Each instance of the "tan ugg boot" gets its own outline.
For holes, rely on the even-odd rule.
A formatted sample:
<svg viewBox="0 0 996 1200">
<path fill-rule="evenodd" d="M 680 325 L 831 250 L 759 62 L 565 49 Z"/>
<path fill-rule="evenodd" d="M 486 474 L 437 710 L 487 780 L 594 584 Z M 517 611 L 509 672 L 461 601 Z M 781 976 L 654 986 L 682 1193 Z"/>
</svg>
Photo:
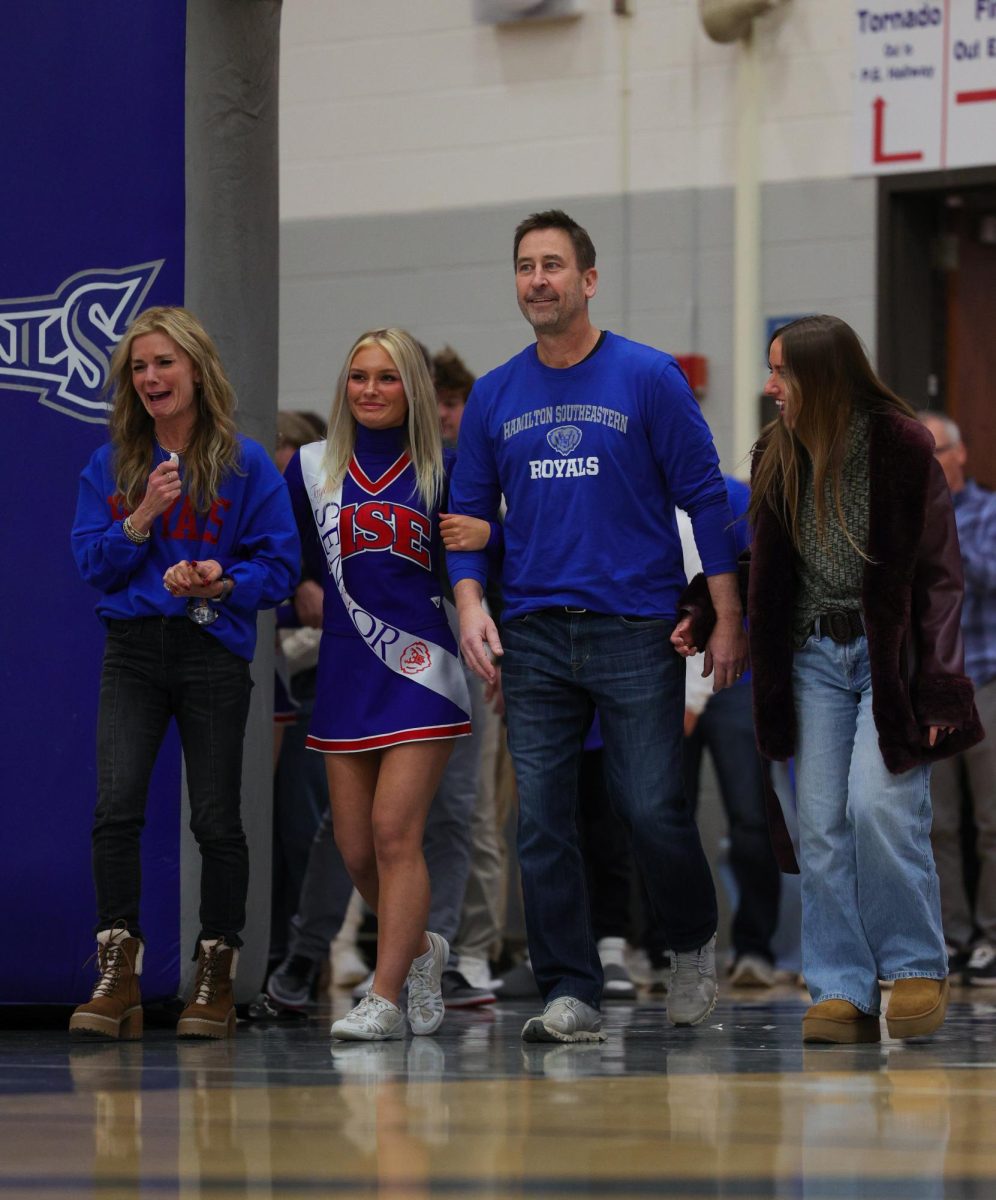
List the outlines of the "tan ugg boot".
<svg viewBox="0 0 996 1200">
<path fill-rule="evenodd" d="M 115 928 L 98 932 L 97 965 L 100 976 L 89 1001 L 77 1007 L 70 1020 L 69 1030 L 74 1036 L 130 1040 L 141 1039 L 143 1028 L 143 1015 L 139 985 L 145 946 L 126 929 Z"/>
<path fill-rule="evenodd" d="M 199 946 L 197 972 L 191 998 L 178 1019 L 176 1035 L 182 1037 L 223 1039 L 235 1035 L 236 1019 L 232 987 L 238 960 L 238 949 L 227 945 L 223 939 L 201 941 Z"/>
<path fill-rule="evenodd" d="M 848 1001 L 841 999 L 828 999 L 811 1006 L 803 1017 L 802 1026 L 803 1042 L 846 1044 L 880 1042 L 880 1022 L 878 1017 L 864 1013 Z"/>
<path fill-rule="evenodd" d="M 886 1015 L 887 1028 L 891 1037 L 899 1039 L 927 1035 L 936 1031 L 944 1021 L 950 992 L 949 979 L 939 980 L 927 978 L 906 978 L 896 980 L 891 995 Z"/>
</svg>

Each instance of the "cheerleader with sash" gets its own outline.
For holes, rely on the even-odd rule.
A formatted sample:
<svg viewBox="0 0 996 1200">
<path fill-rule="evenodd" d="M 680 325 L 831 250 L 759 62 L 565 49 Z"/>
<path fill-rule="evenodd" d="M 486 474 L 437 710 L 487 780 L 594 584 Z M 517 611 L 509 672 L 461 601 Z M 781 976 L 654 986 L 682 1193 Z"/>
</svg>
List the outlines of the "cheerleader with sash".
<svg viewBox="0 0 996 1200">
<path fill-rule="evenodd" d="M 363 334 L 350 350 L 334 393 L 326 441 L 303 446 L 285 471 L 306 558 L 326 588 L 315 706 L 307 746 L 325 754 L 336 841 L 355 886 L 378 918 L 378 954 L 373 984 L 367 996 L 332 1028 L 332 1036 L 346 1040 L 381 1040 L 405 1036 L 405 1019 L 397 1000 L 407 980 L 407 1019 L 414 1034 L 433 1034 L 444 1017 L 440 980 L 450 950 L 444 937 L 424 930 L 429 908 L 429 882 L 421 847 L 426 816 L 455 739 L 470 734 L 468 691 L 442 600 L 439 519 L 453 457 L 442 449 L 433 384 L 418 344 L 404 330 L 386 329 Z M 491 527 L 480 521 L 479 548 L 487 543 Z"/>
</svg>

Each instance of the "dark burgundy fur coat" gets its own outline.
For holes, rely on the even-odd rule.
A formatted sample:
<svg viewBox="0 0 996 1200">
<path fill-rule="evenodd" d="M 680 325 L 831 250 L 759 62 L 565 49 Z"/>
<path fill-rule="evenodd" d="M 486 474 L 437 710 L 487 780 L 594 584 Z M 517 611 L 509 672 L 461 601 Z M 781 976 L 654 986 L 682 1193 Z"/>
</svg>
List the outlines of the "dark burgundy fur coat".
<svg viewBox="0 0 996 1200">
<path fill-rule="evenodd" d="M 933 441 L 928 431 L 914 420 L 893 412 L 874 415 L 870 428 L 870 510 L 868 552 L 862 588 L 862 606 L 869 648 L 874 716 L 883 760 L 893 774 L 960 752 L 982 740 L 984 733 L 975 708 L 973 686 L 965 674 L 960 626 L 963 577 L 953 509 L 944 476 L 933 455 Z M 746 593 L 756 735 L 762 756 L 780 761 L 792 757 L 797 736 L 791 675 L 794 651 L 791 618 L 796 592 L 795 552 L 787 532 L 772 512 L 765 510 L 757 521 L 750 550 L 741 565 L 741 591 Z M 713 620 L 704 578 L 698 577 L 688 589 L 680 607 L 693 615 L 695 643 L 704 647 Z M 796 869 L 779 811 L 771 811 L 773 843 L 784 869 Z M 925 727 L 932 724 L 956 728 L 932 748 L 927 745 Z"/>
</svg>

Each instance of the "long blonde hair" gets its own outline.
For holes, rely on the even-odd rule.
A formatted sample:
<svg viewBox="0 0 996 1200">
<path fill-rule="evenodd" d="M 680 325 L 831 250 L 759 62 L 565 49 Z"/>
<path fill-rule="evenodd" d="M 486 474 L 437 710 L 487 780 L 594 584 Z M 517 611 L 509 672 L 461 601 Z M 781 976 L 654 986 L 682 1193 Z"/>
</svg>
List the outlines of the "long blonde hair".
<svg viewBox="0 0 996 1200">
<path fill-rule="evenodd" d="M 182 307 L 152 307 L 137 315 L 118 345 L 111 361 L 106 389 L 114 398 L 109 424 L 114 454 L 115 482 L 127 506 L 133 510 L 142 500 L 153 464 L 155 441 L 154 422 L 143 405 L 132 383 L 131 350 L 135 338 L 157 332 L 167 336 L 190 357 L 201 378 L 195 392 L 196 418 L 191 437 L 183 456 L 184 487 L 197 512 L 206 512 L 217 497 L 223 476 L 229 471 L 239 472 L 239 449 L 234 415 L 236 400 L 213 341 L 195 316 Z"/>
<path fill-rule="evenodd" d="M 430 512 L 438 505 L 442 496 L 444 481 L 443 456 L 436 395 L 424 355 L 413 336 L 400 328 L 383 328 L 369 331 L 361 335 L 350 349 L 338 379 L 332 401 L 323 464 L 326 490 L 333 491 L 345 478 L 356 444 L 356 422 L 347 402 L 347 388 L 350 368 L 356 353 L 366 345 L 378 346 L 388 354 L 397 368 L 408 404 L 408 415 L 405 428 L 407 444 L 414 468 L 419 495 Z"/>
<path fill-rule="evenodd" d="M 912 418 L 914 411 L 876 376 L 861 342 L 849 325 L 835 316 L 817 315 L 798 319 L 774 331 L 768 345 L 779 340 L 794 421 L 791 430 L 780 417 L 763 429 L 757 445 L 758 458 L 752 476 L 749 520 L 754 527 L 763 508 L 774 512 L 799 549 L 799 519 L 805 481 L 807 455 L 811 465 L 817 530 L 821 539 L 825 537 L 829 517 L 825 497 L 826 482 L 829 478 L 834 515 L 850 543 L 866 558 L 847 528 L 841 491 L 841 478 L 855 406 L 870 412 L 897 411 Z"/>
</svg>

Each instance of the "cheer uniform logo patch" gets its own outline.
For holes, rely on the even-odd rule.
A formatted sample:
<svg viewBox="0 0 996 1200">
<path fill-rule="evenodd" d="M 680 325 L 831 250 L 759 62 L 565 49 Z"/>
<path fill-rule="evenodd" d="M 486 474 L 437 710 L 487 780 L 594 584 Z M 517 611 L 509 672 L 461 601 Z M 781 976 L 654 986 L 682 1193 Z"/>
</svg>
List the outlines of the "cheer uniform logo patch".
<svg viewBox="0 0 996 1200">
<path fill-rule="evenodd" d="M 417 674 L 431 666 L 431 654 L 424 641 L 417 641 L 406 647 L 401 656 L 401 669 L 404 674 L 410 675 Z"/>
</svg>

